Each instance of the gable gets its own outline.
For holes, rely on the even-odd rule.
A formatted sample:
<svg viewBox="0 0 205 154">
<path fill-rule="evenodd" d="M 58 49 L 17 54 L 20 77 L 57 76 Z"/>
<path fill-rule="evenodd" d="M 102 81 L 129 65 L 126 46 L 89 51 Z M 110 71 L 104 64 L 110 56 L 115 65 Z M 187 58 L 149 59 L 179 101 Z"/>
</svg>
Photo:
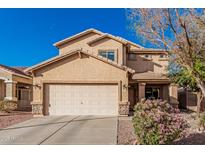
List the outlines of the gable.
<svg viewBox="0 0 205 154">
<path fill-rule="evenodd" d="M 102 80 L 106 79 L 108 80 L 118 78 L 125 78 L 126 76 L 126 71 L 123 70 L 104 62 L 93 57 L 85 54 L 82 54 L 80 58 L 77 52 L 74 54 L 61 60 L 38 69 L 38 70 L 34 71 L 34 77 L 37 78 L 42 78 L 45 80 Z"/>
<path fill-rule="evenodd" d="M 100 35 L 93 32 L 89 33 L 85 35 L 81 36 L 66 43 L 60 46 L 59 45 L 59 50 L 60 54 L 63 54 L 67 52 L 72 49 L 77 49 L 81 48 L 89 50 L 90 48 L 90 46 L 86 43 L 88 42 L 94 39 L 95 39 L 100 36 Z"/>
<path fill-rule="evenodd" d="M 78 50 L 74 50 L 70 52 L 68 52 L 65 54 L 57 56 L 43 62 L 26 69 L 25 72 L 28 73 L 28 72 L 33 73 L 35 71 L 48 66 L 51 65 L 53 65 L 58 62 L 62 60 L 68 59 L 74 55 L 78 55 L 76 56 L 81 59 L 82 54 L 83 55 L 87 55 L 85 56 L 91 57 L 97 60 L 107 64 L 111 66 L 115 67 L 122 70 L 126 72 L 134 73 L 134 70 L 125 66 L 123 66 L 113 61 L 103 57 L 99 55 L 97 55 L 91 52 L 91 53 L 88 51 L 84 51 L 81 49 L 76 49 Z"/>
<path fill-rule="evenodd" d="M 12 75 L 11 72 L 4 70 L 0 68 L 0 79 L 4 79 L 2 80 L 8 79 L 12 79 Z"/>
<path fill-rule="evenodd" d="M 122 45 L 124 45 L 120 42 L 116 40 L 109 37 L 103 37 L 103 38 L 98 40 L 98 41 L 93 42 L 91 41 L 93 43 L 89 43 L 88 41 L 88 44 L 92 47 L 96 47 L 107 46 L 107 48 L 112 48 L 113 47 L 114 48 L 119 47 L 117 48 L 122 48 Z"/>
<path fill-rule="evenodd" d="M 70 37 L 64 39 L 58 42 L 54 43 L 54 46 L 58 47 L 73 40 L 81 37 L 90 33 L 94 33 L 100 35 L 104 34 L 103 33 L 95 29 L 91 29 L 93 28 L 89 29 L 88 29 L 84 31 Z"/>
</svg>

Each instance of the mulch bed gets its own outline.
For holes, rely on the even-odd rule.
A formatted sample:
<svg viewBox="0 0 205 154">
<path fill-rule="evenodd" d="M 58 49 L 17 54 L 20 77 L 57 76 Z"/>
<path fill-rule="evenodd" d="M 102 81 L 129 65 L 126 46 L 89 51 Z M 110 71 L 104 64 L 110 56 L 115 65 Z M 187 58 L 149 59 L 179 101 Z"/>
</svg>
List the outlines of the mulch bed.
<svg viewBox="0 0 205 154">
<path fill-rule="evenodd" d="M 5 128 L 14 124 L 16 124 L 30 119 L 33 118 L 33 114 L 32 116 L 31 112 L 27 112 L 17 111 L 6 112 L 0 111 L 0 129 Z"/>
</svg>

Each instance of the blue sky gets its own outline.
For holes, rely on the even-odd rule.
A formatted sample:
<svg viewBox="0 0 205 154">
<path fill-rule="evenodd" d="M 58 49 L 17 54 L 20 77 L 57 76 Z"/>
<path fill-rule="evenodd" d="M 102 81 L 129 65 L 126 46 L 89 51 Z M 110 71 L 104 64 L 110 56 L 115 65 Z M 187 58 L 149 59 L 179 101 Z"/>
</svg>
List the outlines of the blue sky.
<svg viewBox="0 0 205 154">
<path fill-rule="evenodd" d="M 134 42 L 139 43 L 135 35 L 135 33 L 128 28 L 128 22 L 126 19 L 126 9 L 0 9 L 0 54 L 0 64 L 12 66 L 31 66 L 35 64 L 57 55 L 59 51 L 52 44 L 72 35 L 82 31 L 89 28 L 95 28 L 101 31 L 109 33 L 123 37 Z"/>
</svg>

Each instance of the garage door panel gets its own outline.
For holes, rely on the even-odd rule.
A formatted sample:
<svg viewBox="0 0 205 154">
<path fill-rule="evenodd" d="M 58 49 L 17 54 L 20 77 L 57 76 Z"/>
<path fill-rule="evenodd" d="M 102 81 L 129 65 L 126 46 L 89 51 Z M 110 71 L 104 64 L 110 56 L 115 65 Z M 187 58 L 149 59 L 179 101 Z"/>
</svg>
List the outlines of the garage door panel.
<svg viewBox="0 0 205 154">
<path fill-rule="evenodd" d="M 49 114 L 52 115 L 117 115 L 118 113 L 118 86 L 116 85 L 82 85 L 78 84 L 74 85 L 64 84 L 49 84 L 51 85 L 46 85 L 46 102 L 50 104 L 49 110 Z"/>
</svg>

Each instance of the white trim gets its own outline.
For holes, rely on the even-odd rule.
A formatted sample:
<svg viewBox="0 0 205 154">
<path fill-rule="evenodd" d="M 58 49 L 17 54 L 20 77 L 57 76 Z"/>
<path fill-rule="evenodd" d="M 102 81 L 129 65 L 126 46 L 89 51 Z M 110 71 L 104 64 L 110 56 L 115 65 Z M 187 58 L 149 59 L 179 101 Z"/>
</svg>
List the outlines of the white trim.
<svg viewBox="0 0 205 154">
<path fill-rule="evenodd" d="M 17 97 L 5 97 L 4 100 L 15 101 L 17 101 Z"/>
<path fill-rule="evenodd" d="M 25 78 L 30 79 L 31 79 L 33 78 L 28 76 L 17 74 L 18 73 L 13 73 L 13 75 L 14 75 Z"/>
<path fill-rule="evenodd" d="M 18 82 L 11 80 L 7 80 L 3 82 L 8 83 L 16 84 Z"/>
<path fill-rule="evenodd" d="M 0 80 L 3 80 L 6 81 L 10 79 L 4 77 L 0 77 Z"/>
</svg>

